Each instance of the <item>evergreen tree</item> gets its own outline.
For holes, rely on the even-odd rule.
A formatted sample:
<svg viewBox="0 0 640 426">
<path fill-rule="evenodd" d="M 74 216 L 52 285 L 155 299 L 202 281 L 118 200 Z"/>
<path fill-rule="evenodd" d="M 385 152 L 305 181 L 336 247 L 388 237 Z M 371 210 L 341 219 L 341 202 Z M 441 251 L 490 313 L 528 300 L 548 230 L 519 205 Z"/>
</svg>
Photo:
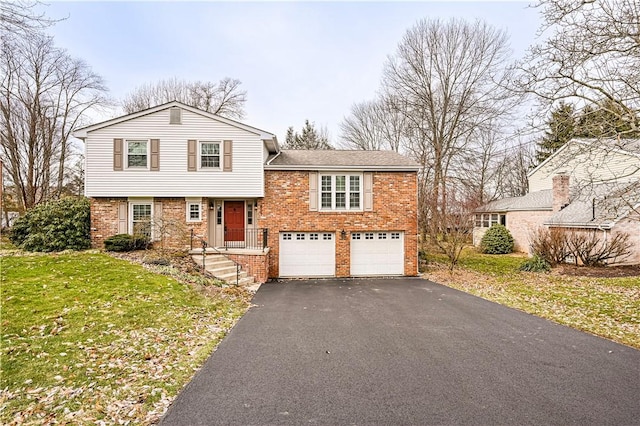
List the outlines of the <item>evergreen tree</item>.
<svg viewBox="0 0 640 426">
<path fill-rule="evenodd" d="M 543 137 L 538 143 L 538 147 L 536 151 L 536 160 L 538 164 L 543 161 L 576 135 L 576 128 L 577 122 L 573 105 L 561 101 L 557 108 L 551 112 L 551 116 L 547 123 L 548 129 Z"/>
<path fill-rule="evenodd" d="M 318 131 L 315 127 L 315 123 L 312 123 L 307 119 L 301 133 L 295 132 L 293 127 L 288 127 L 284 147 L 286 149 L 300 149 L 304 150 L 327 149 L 334 149 L 329 142 L 326 129 L 322 128 Z"/>
<path fill-rule="evenodd" d="M 605 99 L 592 106 L 589 105 L 582 109 L 577 119 L 575 136 L 585 138 L 636 138 L 640 137 L 640 131 L 632 128 L 632 123 L 638 121 L 636 112 L 619 103 L 609 99 Z M 635 121 L 629 117 L 636 117 Z"/>
</svg>

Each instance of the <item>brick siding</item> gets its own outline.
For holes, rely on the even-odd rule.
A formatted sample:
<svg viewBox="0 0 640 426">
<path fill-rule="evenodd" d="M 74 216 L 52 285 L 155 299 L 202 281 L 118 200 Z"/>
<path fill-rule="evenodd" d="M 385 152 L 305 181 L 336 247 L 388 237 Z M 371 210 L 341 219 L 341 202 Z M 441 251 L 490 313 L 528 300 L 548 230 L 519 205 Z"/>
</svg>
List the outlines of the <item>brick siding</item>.
<svg viewBox="0 0 640 426">
<path fill-rule="evenodd" d="M 195 235 L 206 236 L 207 224 L 207 199 L 202 199 L 202 222 L 186 222 L 186 202 L 184 198 L 153 198 L 154 203 L 161 202 L 162 212 L 154 211 L 155 216 L 159 215 L 162 219 L 157 221 L 161 228 L 157 228 L 157 233 L 164 233 L 162 241 L 154 241 L 154 246 L 172 249 L 183 249 L 190 246 L 190 230 L 193 228 Z M 109 237 L 118 233 L 118 206 L 122 203 L 128 203 L 128 198 L 91 198 L 91 235 L 92 247 L 104 249 L 104 240 Z"/>
<path fill-rule="evenodd" d="M 413 172 L 373 172 L 373 211 L 345 212 L 322 212 L 309 210 L 309 171 L 279 171 L 267 170 L 265 174 L 265 198 L 259 202 L 258 219 L 258 226 L 269 229 L 268 244 L 270 248 L 269 263 L 269 277 L 274 278 L 279 276 L 279 232 L 286 231 L 313 232 L 336 232 L 336 277 L 350 277 L 350 232 L 375 231 L 403 231 L 405 248 L 404 259 L 404 273 L 408 276 L 416 276 L 418 271 L 417 240 L 417 174 Z M 340 237 L 342 229 L 347 233 L 345 238 Z"/>
<path fill-rule="evenodd" d="M 230 254 L 226 256 L 240 265 L 243 270 L 247 271 L 248 275 L 253 276 L 256 282 L 261 283 L 265 283 L 268 279 L 268 262 L 269 254 L 266 250 L 265 253 L 261 254 L 241 255 L 243 254 Z"/>
</svg>

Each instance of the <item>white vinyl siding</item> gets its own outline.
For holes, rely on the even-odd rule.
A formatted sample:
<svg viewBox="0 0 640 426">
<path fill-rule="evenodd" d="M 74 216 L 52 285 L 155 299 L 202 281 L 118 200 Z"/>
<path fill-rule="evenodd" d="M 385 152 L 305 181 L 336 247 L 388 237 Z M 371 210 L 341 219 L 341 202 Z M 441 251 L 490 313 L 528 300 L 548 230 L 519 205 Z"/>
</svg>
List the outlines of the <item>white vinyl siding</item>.
<svg viewBox="0 0 640 426">
<path fill-rule="evenodd" d="M 549 160 L 538 169 L 532 172 L 528 178 L 529 186 L 529 193 L 552 188 L 552 177 L 563 172 L 571 177 L 571 186 L 587 183 L 616 180 L 627 181 L 640 177 L 640 158 L 631 154 L 572 143 Z"/>
<path fill-rule="evenodd" d="M 87 196 L 106 197 L 115 195 L 131 197 L 187 197 L 194 196 L 259 198 L 264 196 L 264 179 L 263 166 L 264 144 L 259 135 L 186 110 L 182 110 L 181 125 L 169 125 L 170 108 L 160 111 L 116 124 L 89 133 L 85 141 L 86 164 L 85 173 L 85 192 Z M 233 140 L 233 171 L 211 174 L 188 171 L 187 140 L 214 141 Z M 124 170 L 114 172 L 114 139 L 133 140 L 148 140 L 155 137 L 160 140 L 160 167 L 158 171 L 126 168 L 126 156 L 123 160 Z M 127 155 L 127 147 L 123 146 L 123 157 Z"/>
</svg>

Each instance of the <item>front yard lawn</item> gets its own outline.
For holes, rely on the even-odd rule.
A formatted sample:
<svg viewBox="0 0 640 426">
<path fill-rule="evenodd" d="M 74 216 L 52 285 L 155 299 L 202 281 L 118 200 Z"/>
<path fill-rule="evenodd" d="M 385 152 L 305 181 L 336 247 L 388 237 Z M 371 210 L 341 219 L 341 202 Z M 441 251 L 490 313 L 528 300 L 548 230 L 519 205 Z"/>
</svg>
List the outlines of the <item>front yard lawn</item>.
<svg viewBox="0 0 640 426">
<path fill-rule="evenodd" d="M 207 296 L 169 277 L 152 273 L 139 265 L 98 253 L 83 252 L 70 254 L 30 255 L 14 254 L 0 258 L 2 286 L 1 299 L 1 347 L 0 424 L 7 424 L 146 424 L 156 421 L 179 391 L 190 379 L 229 329 L 248 307 L 248 298 L 236 289 L 220 290 Z"/>
<path fill-rule="evenodd" d="M 485 255 L 468 248 L 463 254 L 458 267 L 450 274 L 443 256 L 432 255 L 425 274 L 427 279 L 539 316 L 640 349 L 640 275 L 617 277 L 612 275 L 630 275 L 639 269 L 561 267 L 553 269 L 551 273 L 519 272 L 518 267 L 527 258 L 519 255 Z"/>
</svg>

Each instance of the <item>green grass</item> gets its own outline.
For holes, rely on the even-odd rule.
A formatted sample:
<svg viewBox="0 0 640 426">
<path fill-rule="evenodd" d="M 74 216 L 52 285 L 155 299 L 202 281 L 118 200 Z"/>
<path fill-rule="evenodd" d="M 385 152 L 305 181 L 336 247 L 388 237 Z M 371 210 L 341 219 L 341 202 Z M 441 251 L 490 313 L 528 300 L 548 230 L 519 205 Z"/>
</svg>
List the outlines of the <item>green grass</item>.
<svg viewBox="0 0 640 426">
<path fill-rule="evenodd" d="M 99 253 L 76 253 L 70 254 L 23 256 L 5 256 L 1 258 L 2 291 L 1 295 L 2 355 L 1 371 L 0 424 L 68 422 L 75 423 L 92 423 L 96 421 L 146 423 L 157 417 L 168 403 L 186 383 L 235 321 L 247 308 L 246 300 L 222 293 L 216 298 L 206 297 L 174 279 L 147 271 L 143 267 Z"/>
<path fill-rule="evenodd" d="M 560 275 L 556 270 L 550 273 L 521 272 L 517 269 L 527 257 L 516 255 L 489 255 L 481 254 L 472 249 L 467 249 L 463 254 L 458 268 L 451 274 L 446 270 L 445 259 L 439 255 L 428 256 L 430 263 L 425 274 L 429 279 L 526 312 L 530 313 L 594 334 L 628 345 L 640 348 L 640 277 L 610 278 Z"/>
</svg>

